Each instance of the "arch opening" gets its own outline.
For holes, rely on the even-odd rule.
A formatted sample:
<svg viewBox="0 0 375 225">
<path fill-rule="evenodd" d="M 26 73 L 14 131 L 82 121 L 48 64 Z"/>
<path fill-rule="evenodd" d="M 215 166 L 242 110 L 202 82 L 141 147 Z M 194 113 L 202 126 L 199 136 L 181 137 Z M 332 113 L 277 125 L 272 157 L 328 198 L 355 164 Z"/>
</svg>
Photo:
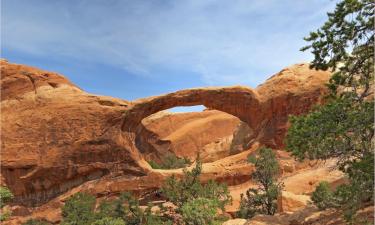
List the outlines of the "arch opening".
<svg viewBox="0 0 375 225">
<path fill-rule="evenodd" d="M 237 117 L 222 111 L 207 109 L 201 105 L 197 107 L 186 107 L 177 109 L 173 108 L 157 112 L 143 119 L 139 125 L 136 133 L 135 144 L 137 148 L 142 154 L 145 159 L 151 164 L 162 164 L 165 160 L 169 165 L 172 161 L 181 163 L 189 161 L 194 161 L 199 153 L 200 157 L 203 162 L 211 162 L 240 152 L 247 149 L 247 144 L 253 133 L 249 126 Z"/>
<path fill-rule="evenodd" d="M 168 112 L 175 113 L 183 113 L 196 112 L 200 112 L 206 110 L 204 109 L 208 109 L 205 106 L 201 105 L 197 105 L 193 106 L 179 106 L 168 109 L 167 110 Z"/>
</svg>

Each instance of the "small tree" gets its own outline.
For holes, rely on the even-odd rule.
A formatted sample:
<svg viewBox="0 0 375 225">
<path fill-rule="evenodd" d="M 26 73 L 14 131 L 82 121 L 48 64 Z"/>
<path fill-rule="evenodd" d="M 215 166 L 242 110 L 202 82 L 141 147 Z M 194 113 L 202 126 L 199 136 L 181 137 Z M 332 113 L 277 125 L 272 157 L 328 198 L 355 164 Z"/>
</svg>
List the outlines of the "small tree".
<svg viewBox="0 0 375 225">
<path fill-rule="evenodd" d="M 272 215 L 276 212 L 277 206 L 277 198 L 282 188 L 282 183 L 277 183 L 277 177 L 279 173 L 279 165 L 275 155 L 272 149 L 266 148 L 261 148 L 259 151 L 259 155 L 256 159 L 255 157 L 250 157 L 249 160 L 255 164 L 256 170 L 252 175 L 252 177 L 258 184 L 258 188 L 251 188 L 247 191 L 245 196 L 241 194 L 240 208 L 238 212 L 238 216 L 244 218 L 249 218 L 253 217 L 256 213 Z"/>
<path fill-rule="evenodd" d="M 334 195 L 329 186 L 328 182 L 324 181 L 322 182 L 320 182 L 313 193 L 311 199 L 314 203 L 319 209 L 324 209 L 328 208 L 332 206 L 334 201 Z"/>
<path fill-rule="evenodd" d="M 6 204 L 6 203 L 10 202 L 13 198 L 14 197 L 11 191 L 6 187 L 0 186 L 0 209 L 4 209 L 3 208 Z M 10 211 L 6 210 L 2 210 L 2 213 L 0 215 L 0 221 L 4 221 L 8 219 L 10 217 L 11 213 Z"/>
<path fill-rule="evenodd" d="M 367 202 L 371 202 L 374 197 L 374 141 L 374 115 L 373 88 L 371 88 L 374 78 L 374 21 L 375 2 L 371 0 L 342 0 L 337 3 L 334 11 L 328 14 L 328 19 L 321 28 L 311 33 L 304 39 L 310 43 L 302 49 L 304 51 L 310 49 L 314 56 L 311 66 L 312 68 L 333 71 L 333 75 L 327 85 L 330 90 L 329 97 L 326 105 L 317 107 L 309 114 L 298 117 L 292 117 L 291 124 L 287 137 L 287 149 L 299 159 L 317 159 L 338 158 L 338 168 L 348 175 L 350 183 L 341 186 L 334 194 L 334 204 L 328 205 L 340 206 L 345 212 L 345 218 L 350 222 L 358 209 L 364 206 Z M 323 190 L 317 190 L 318 194 Z"/>
<path fill-rule="evenodd" d="M 211 225 L 216 223 L 217 221 L 216 217 L 217 213 L 217 209 L 219 208 L 219 203 L 217 199 L 197 198 L 189 201 L 184 204 L 181 209 L 183 219 L 186 224 L 187 225 Z"/>
<path fill-rule="evenodd" d="M 202 184 L 199 179 L 202 171 L 202 164 L 199 159 L 198 159 L 194 168 L 190 172 L 186 169 L 183 170 L 184 174 L 183 178 L 179 180 L 174 176 L 169 177 L 162 188 L 162 192 L 170 202 L 177 206 L 175 213 L 182 215 L 185 223 L 192 224 L 199 223 L 196 221 L 205 220 L 212 217 L 212 211 L 216 211 L 212 221 L 218 220 L 216 213 L 218 209 L 224 210 L 225 205 L 231 202 L 231 197 L 226 185 L 217 183 L 211 180 L 206 184 Z M 199 215 L 205 217 L 200 217 L 195 220 L 193 219 L 193 215 Z M 198 207 L 194 210 L 191 210 L 193 207 Z"/>
<path fill-rule="evenodd" d="M 79 192 L 80 193 L 75 194 L 66 201 L 65 204 L 62 209 L 63 222 L 61 223 L 64 225 L 91 225 L 95 220 L 94 207 L 95 209 L 95 197 L 88 194 Z"/>
<path fill-rule="evenodd" d="M 227 204 L 231 202 L 231 197 L 228 190 L 226 185 L 217 183 L 211 180 L 206 184 L 202 184 L 200 181 L 200 177 L 202 169 L 202 164 L 198 159 L 195 166 L 190 172 L 186 169 L 183 170 L 184 176 L 180 181 L 174 176 L 169 177 L 162 188 L 162 192 L 167 198 L 167 199 L 180 208 L 186 203 L 190 200 L 199 198 L 216 199 L 218 200 L 218 204 L 222 209 Z"/>
</svg>

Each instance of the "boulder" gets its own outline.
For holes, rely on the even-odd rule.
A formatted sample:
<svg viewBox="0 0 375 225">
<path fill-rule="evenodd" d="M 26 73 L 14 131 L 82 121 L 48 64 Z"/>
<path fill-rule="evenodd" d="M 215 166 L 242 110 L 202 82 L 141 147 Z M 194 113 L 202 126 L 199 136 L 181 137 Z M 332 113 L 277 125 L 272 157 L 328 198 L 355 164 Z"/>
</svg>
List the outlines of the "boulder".
<svg viewBox="0 0 375 225">
<path fill-rule="evenodd" d="M 279 212 L 292 212 L 297 211 L 306 207 L 306 206 L 310 201 L 310 196 L 304 195 L 297 195 L 290 192 L 284 191 L 282 191 L 279 196 L 277 201 L 278 211 Z"/>
</svg>

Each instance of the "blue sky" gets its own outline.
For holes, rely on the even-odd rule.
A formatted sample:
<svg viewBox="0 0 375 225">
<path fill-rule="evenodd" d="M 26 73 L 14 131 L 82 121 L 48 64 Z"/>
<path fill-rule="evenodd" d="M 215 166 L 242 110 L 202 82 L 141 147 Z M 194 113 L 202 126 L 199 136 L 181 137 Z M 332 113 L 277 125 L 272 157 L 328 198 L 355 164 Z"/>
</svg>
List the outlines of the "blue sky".
<svg viewBox="0 0 375 225">
<path fill-rule="evenodd" d="M 12 62 L 31 65 L 63 74 L 87 92 L 117 97 L 130 100 L 192 87 L 211 86 L 244 85 L 255 87 L 270 76 L 288 65 L 311 60 L 311 53 L 298 51 L 305 44 L 302 38 L 320 26 L 327 18 L 326 13 L 334 8 L 335 1 L 323 0 L 158 0 L 1 0 L 1 56 Z"/>
</svg>

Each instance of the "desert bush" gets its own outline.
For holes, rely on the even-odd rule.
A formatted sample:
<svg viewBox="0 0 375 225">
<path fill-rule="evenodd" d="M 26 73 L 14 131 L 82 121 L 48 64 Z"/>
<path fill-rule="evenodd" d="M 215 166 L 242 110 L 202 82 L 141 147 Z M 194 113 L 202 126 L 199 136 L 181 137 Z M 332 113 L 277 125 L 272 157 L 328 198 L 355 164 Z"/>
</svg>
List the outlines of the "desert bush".
<svg viewBox="0 0 375 225">
<path fill-rule="evenodd" d="M 81 225 L 91 224 L 100 225 L 172 225 L 168 222 L 168 218 L 165 218 L 158 214 L 150 212 L 152 205 L 150 205 L 144 210 L 142 210 L 137 199 L 130 194 L 126 192 L 121 194 L 119 198 L 114 200 L 103 200 L 95 211 L 95 197 L 84 193 L 78 193 L 69 198 L 66 202 L 62 210 L 63 220 L 62 224 L 67 225 L 74 225 L 72 224 Z"/>
<path fill-rule="evenodd" d="M 178 179 L 174 176 L 169 177 L 162 188 L 162 192 L 168 200 L 178 207 L 174 212 L 181 215 L 185 224 L 213 224 L 206 222 L 209 220 L 213 222 L 219 220 L 217 212 L 220 209 L 224 210 L 224 207 L 232 201 L 227 186 L 223 184 L 220 184 L 212 180 L 205 184 L 200 183 L 200 177 L 202 169 L 202 164 L 199 159 L 198 159 L 194 168 L 191 170 L 184 169 L 184 176 L 180 179 Z"/>
<path fill-rule="evenodd" d="M 227 188 L 225 185 L 210 181 L 206 184 L 202 184 L 199 179 L 201 173 L 202 165 L 198 159 L 195 167 L 190 171 L 184 168 L 184 177 L 179 180 L 173 176 L 168 178 L 162 189 L 162 192 L 168 200 L 178 207 L 171 212 L 168 209 L 161 206 L 158 212 L 151 212 L 152 204 L 149 204 L 145 209 L 141 209 L 138 199 L 134 198 L 130 193 L 122 193 L 119 198 L 112 200 L 105 200 L 100 203 L 95 211 L 95 197 L 84 193 L 77 193 L 67 200 L 63 208 L 63 224 L 68 225 L 75 224 L 80 225 L 93 224 L 100 225 L 104 224 L 113 225 L 127 224 L 125 225 L 173 225 L 174 214 L 183 219 L 178 221 L 179 224 L 217 224 L 225 219 L 218 215 L 219 209 L 224 210 L 225 205 L 231 201 L 231 197 Z"/>
<path fill-rule="evenodd" d="M 217 211 L 219 207 L 219 202 L 215 199 L 200 198 L 196 198 L 189 201 L 184 204 L 181 209 L 182 218 L 186 225 L 209 225 L 218 224 L 217 215 Z"/>
<path fill-rule="evenodd" d="M 231 197 L 228 190 L 227 186 L 216 182 L 211 180 L 206 184 L 202 184 L 200 181 L 200 177 L 202 168 L 202 164 L 198 159 L 195 166 L 190 172 L 186 169 L 182 170 L 184 174 L 182 179 L 178 179 L 174 176 L 169 177 L 162 188 L 162 192 L 167 198 L 170 201 L 178 207 L 181 207 L 190 200 L 199 198 L 214 199 L 218 199 L 218 206 L 223 209 L 225 205 L 231 202 Z"/>
<path fill-rule="evenodd" d="M 324 182 L 320 182 L 313 193 L 311 199 L 314 203 L 319 209 L 325 209 L 331 207 L 334 203 L 334 198 L 333 193 L 330 188 L 328 182 L 322 181 Z"/>
<path fill-rule="evenodd" d="M 23 225 L 49 225 L 49 223 L 45 221 L 36 219 L 31 219 L 27 220 L 24 224 L 23 222 Z"/>
<path fill-rule="evenodd" d="M 188 158 L 184 157 L 182 158 L 178 157 L 174 154 L 170 153 L 171 154 L 167 154 L 161 161 L 161 163 L 158 163 L 152 160 L 148 162 L 153 169 L 171 169 L 182 168 L 187 166 L 191 164 L 191 162 Z"/>
<path fill-rule="evenodd" d="M 92 225 L 126 225 L 126 224 L 123 219 L 117 218 L 108 217 L 104 217 L 100 219 L 99 219 L 92 223 Z"/>
<path fill-rule="evenodd" d="M 11 191 L 6 187 L 0 186 L 0 208 L 3 208 L 4 207 L 6 203 L 10 202 L 13 198 L 14 197 Z"/>
<path fill-rule="evenodd" d="M 282 183 L 277 182 L 277 177 L 279 173 L 279 165 L 275 155 L 272 149 L 266 148 L 261 148 L 259 151 L 259 156 L 257 157 L 253 156 L 249 157 L 248 161 L 255 164 L 256 170 L 252 175 L 252 179 L 258 183 L 258 188 L 251 188 L 247 190 L 245 195 L 241 195 L 240 207 L 238 213 L 237 211 L 237 216 L 243 218 L 250 218 L 258 213 L 272 215 L 276 212 L 277 208 L 277 198 L 282 188 Z"/>
<path fill-rule="evenodd" d="M 11 211 L 7 210 L 8 209 L 3 209 L 6 204 L 6 203 L 10 202 L 13 198 L 14 197 L 11 191 L 6 187 L 0 186 L 0 207 L 2 210 L 2 212 L 0 214 L 0 221 L 4 221 L 8 219 L 11 215 Z"/>
<path fill-rule="evenodd" d="M 62 213 L 63 219 L 62 224 L 65 225 L 87 225 L 91 224 L 96 221 L 95 220 L 95 215 L 94 211 L 95 205 L 95 197 L 88 194 L 79 192 L 80 193 L 75 194 L 66 201 L 65 204 L 62 209 Z"/>
</svg>

